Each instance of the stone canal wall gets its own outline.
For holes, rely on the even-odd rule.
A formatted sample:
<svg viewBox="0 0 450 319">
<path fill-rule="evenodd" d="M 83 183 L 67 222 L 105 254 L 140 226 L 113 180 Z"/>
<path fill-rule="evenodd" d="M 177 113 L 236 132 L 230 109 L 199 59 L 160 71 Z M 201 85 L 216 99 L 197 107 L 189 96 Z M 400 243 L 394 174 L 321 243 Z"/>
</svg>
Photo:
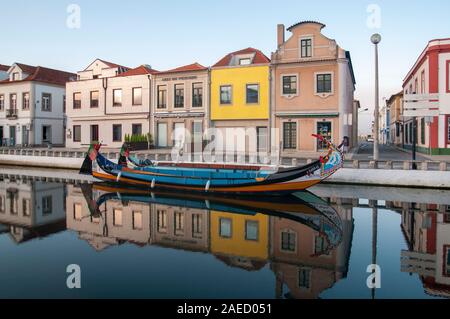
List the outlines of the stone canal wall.
<svg viewBox="0 0 450 319">
<path fill-rule="evenodd" d="M 412 161 L 350 161 L 345 162 L 344 167 L 324 182 L 331 183 L 361 185 L 368 185 L 402 187 L 438 188 L 443 189 L 450 189 L 450 164 L 443 162 L 417 162 L 418 170 L 412 170 Z M 9 150 L 0 152 L 0 165 L 41 168 L 78 170 L 84 159 L 85 153 L 81 151 L 24 150 Z M 144 157 L 154 160 L 170 160 L 169 154 L 138 154 L 141 158 Z M 283 159 L 283 163 L 293 165 L 304 165 L 312 160 Z M 104 155 L 113 160 L 118 158 L 118 152 L 109 152 Z M 39 169 L 35 170 L 46 176 L 49 174 L 58 174 L 58 172 L 47 170 L 40 171 Z M 80 177 L 81 180 L 90 180 L 90 178 Z M 74 172 L 74 178 L 79 175 Z"/>
</svg>

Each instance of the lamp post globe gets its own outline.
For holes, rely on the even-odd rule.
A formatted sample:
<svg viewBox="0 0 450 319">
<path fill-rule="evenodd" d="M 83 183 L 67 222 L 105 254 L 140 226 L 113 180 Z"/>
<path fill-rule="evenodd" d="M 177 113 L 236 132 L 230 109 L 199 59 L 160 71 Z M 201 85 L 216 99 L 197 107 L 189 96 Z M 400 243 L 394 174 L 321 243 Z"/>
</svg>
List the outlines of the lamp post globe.
<svg viewBox="0 0 450 319">
<path fill-rule="evenodd" d="M 377 44 L 381 42 L 381 35 L 377 33 L 373 34 L 371 37 L 371 41 L 373 44 Z"/>
</svg>

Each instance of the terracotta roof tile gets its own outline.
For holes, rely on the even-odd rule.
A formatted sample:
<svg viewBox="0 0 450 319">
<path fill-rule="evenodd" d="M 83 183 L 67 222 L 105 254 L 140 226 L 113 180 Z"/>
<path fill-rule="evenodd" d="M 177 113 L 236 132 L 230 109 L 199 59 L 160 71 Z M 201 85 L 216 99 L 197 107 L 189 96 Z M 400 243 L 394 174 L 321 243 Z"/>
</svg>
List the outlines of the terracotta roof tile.
<svg viewBox="0 0 450 319">
<path fill-rule="evenodd" d="M 96 59 L 104 63 L 110 67 L 110 68 L 123 67 L 121 68 L 131 69 L 125 66 L 114 63 L 100 59 Z"/>
<path fill-rule="evenodd" d="M 168 73 L 187 72 L 194 71 L 198 71 L 207 70 L 208 68 L 196 62 L 191 64 L 183 66 L 168 70 L 159 72 L 157 73 L 163 74 Z"/>
<path fill-rule="evenodd" d="M 288 28 L 287 27 L 287 31 L 290 31 L 296 27 L 300 25 L 307 24 L 317 24 L 321 26 L 321 29 L 325 27 L 326 25 L 316 21 L 308 20 L 306 21 L 302 21 L 295 24 L 294 24 Z"/>
<path fill-rule="evenodd" d="M 148 66 L 144 65 L 142 65 L 136 68 L 132 69 L 118 75 L 119 77 L 126 76 L 132 76 L 141 75 L 154 74 L 158 73 L 158 71 L 153 69 Z"/>
<path fill-rule="evenodd" d="M 215 64 L 214 63 L 213 67 L 218 67 L 229 66 L 231 60 L 232 60 L 233 56 L 244 54 L 250 54 L 254 53 L 255 54 L 251 64 L 263 64 L 270 63 L 270 59 L 259 50 L 250 47 L 245 49 L 233 52 L 228 54 L 220 60 Z"/>
<path fill-rule="evenodd" d="M 7 71 L 10 67 L 10 66 L 0 64 L 0 71 Z"/>
<path fill-rule="evenodd" d="M 9 81 L 9 79 L 4 80 L 0 82 L 0 84 L 20 82 L 30 81 L 34 81 L 41 82 L 63 86 L 65 86 L 65 83 L 77 78 L 75 74 L 63 71 L 52 69 L 39 66 L 36 67 L 18 63 L 15 64 L 21 68 L 24 73 L 30 74 L 22 80 L 16 81 Z"/>
</svg>

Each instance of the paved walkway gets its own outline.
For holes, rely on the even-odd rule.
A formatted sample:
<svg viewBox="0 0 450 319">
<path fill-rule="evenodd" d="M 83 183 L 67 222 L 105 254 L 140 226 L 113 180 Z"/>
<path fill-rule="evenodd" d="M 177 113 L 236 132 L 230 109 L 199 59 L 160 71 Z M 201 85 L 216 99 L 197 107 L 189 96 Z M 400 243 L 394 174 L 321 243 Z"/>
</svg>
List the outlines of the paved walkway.
<svg viewBox="0 0 450 319">
<path fill-rule="evenodd" d="M 379 144 L 379 160 L 412 160 L 412 156 L 411 152 L 403 150 L 391 145 Z M 359 160 L 369 160 L 373 159 L 373 143 L 363 142 L 360 146 L 357 152 L 353 153 L 352 159 Z M 430 160 L 429 158 L 420 153 L 416 153 L 416 159 L 423 161 Z M 440 159 L 432 159 L 438 161 Z"/>
</svg>

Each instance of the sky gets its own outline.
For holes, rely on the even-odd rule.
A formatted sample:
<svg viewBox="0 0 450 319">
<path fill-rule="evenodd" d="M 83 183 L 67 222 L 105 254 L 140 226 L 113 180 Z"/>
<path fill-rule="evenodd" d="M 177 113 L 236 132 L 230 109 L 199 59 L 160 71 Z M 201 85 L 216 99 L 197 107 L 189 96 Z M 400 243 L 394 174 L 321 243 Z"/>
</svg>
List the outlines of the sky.
<svg viewBox="0 0 450 319">
<path fill-rule="evenodd" d="M 1 0 L 2 27 L 0 31 L 0 63 L 9 65 L 15 62 L 43 66 L 75 72 L 82 70 L 96 57 L 130 67 L 148 64 L 159 71 L 195 62 L 208 66 L 213 64 L 227 53 L 247 47 L 259 48 L 268 56 L 276 49 L 276 27 L 280 22 L 287 27 L 300 21 L 309 20 L 321 21 L 327 27 L 322 32 L 351 53 L 357 83 L 355 97 L 361 101 L 362 109 L 370 109 L 360 114 L 360 134 L 369 134 L 374 108 L 374 50 L 369 38 L 374 32 L 382 35 L 380 46 L 380 101 L 400 91 L 403 79 L 429 41 L 433 39 L 450 37 L 450 0 L 347 0 L 343 1 L 329 0 L 316 1 L 292 0 L 275 1 L 203 0 L 131 0 L 125 1 L 107 0 L 73 0 L 9 1 Z M 79 20 L 73 20 L 74 14 L 72 3 L 80 8 Z"/>
</svg>

